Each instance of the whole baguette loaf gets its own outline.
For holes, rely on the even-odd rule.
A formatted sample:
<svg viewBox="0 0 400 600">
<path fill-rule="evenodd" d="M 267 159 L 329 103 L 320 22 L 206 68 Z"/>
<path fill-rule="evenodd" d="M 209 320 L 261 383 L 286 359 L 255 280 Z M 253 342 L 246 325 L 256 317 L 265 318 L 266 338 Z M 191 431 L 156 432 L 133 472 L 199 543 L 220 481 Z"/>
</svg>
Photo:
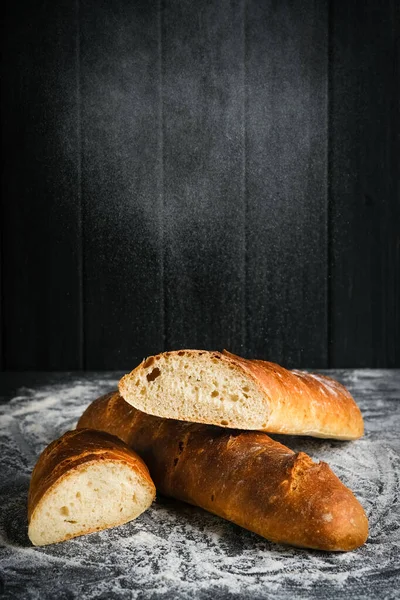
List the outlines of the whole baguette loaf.
<svg viewBox="0 0 400 600">
<path fill-rule="evenodd" d="M 142 413 L 125 402 L 118 393 L 111 393 L 93 402 L 86 410 L 78 422 L 78 427 L 102 429 L 118 436 L 136 451 L 147 464 L 158 491 L 165 495 L 193 504 L 259 534 L 272 541 L 322 550 L 339 551 L 351 550 L 365 543 L 368 533 L 368 522 L 363 509 L 351 491 L 344 486 L 325 463 L 315 464 L 309 456 L 301 452 L 296 454 L 263 433 L 247 431 L 246 432 L 159 418 Z"/>
<path fill-rule="evenodd" d="M 34 545 L 44 545 L 63 541 L 67 539 L 121 524 L 134 519 L 150 506 L 155 496 L 155 488 L 146 466 L 141 458 L 120 439 L 103 431 L 95 431 L 91 428 L 67 432 L 60 438 L 52 443 L 43 451 L 32 473 L 28 498 L 28 536 Z"/>
<path fill-rule="evenodd" d="M 161 417 L 241 429 L 349 440 L 358 438 L 363 435 L 364 428 L 362 415 L 353 398 L 345 387 L 329 377 L 295 370 L 291 371 L 271 362 L 243 359 L 225 351 L 221 353 L 195 350 L 180 350 L 149 357 L 130 373 L 124 376 L 119 383 L 119 391 L 125 400 L 141 411 Z"/>
</svg>

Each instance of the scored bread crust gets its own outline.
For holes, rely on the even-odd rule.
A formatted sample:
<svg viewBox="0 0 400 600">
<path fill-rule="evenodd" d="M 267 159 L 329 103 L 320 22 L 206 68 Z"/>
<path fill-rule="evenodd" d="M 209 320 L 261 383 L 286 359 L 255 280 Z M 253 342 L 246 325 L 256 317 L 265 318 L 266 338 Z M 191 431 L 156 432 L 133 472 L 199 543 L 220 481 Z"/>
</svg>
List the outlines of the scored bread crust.
<svg viewBox="0 0 400 600">
<path fill-rule="evenodd" d="M 330 551 L 345 551 L 353 549 L 365 543 L 368 533 L 368 523 L 364 510 L 350 490 L 344 486 L 325 463 L 314 463 L 309 456 L 301 452 L 297 454 L 263 433 L 227 429 L 155 417 L 141 412 L 126 403 L 118 393 L 111 393 L 94 401 L 86 410 L 78 422 L 78 427 L 102 429 L 120 437 L 140 455 L 147 464 L 158 491 L 166 495 L 198 506 L 275 542 Z"/>
<path fill-rule="evenodd" d="M 101 464 L 112 461 L 113 463 L 127 465 L 132 472 L 139 477 L 142 486 L 146 488 L 150 495 L 152 501 L 155 496 L 155 487 L 146 465 L 140 457 L 118 437 L 104 431 L 94 431 L 92 427 L 86 430 L 82 429 L 67 432 L 62 436 L 47 446 L 40 456 L 32 473 L 28 495 L 28 512 L 29 536 L 35 545 L 41 545 L 35 542 L 36 534 L 31 529 L 32 522 L 40 509 L 44 500 L 58 488 L 62 482 L 79 472 L 82 468 Z M 65 539 L 92 532 L 107 527 L 83 527 L 82 531 L 70 535 L 66 534 Z M 117 523 L 108 523 L 110 527 L 126 522 L 126 518 Z"/>
<path fill-rule="evenodd" d="M 133 371 L 122 378 L 119 384 L 119 391 L 125 400 L 140 410 L 156 416 L 242 429 L 254 429 L 267 432 L 348 440 L 360 438 L 365 430 L 361 412 L 348 390 L 337 381 L 322 375 L 295 370 L 289 370 L 269 361 L 243 359 L 226 351 L 222 353 L 196 350 L 181 350 L 168 352 L 147 358 Z M 222 364 L 229 372 L 231 391 L 237 402 L 226 401 L 226 394 L 223 402 L 203 393 L 205 384 L 215 377 Z M 196 381 L 184 375 L 175 375 L 175 382 L 183 381 L 186 391 L 179 390 L 174 382 L 173 389 L 162 388 L 162 370 L 166 367 L 172 369 L 184 360 L 195 369 L 197 364 L 199 375 Z M 252 394 L 243 394 L 239 384 L 234 382 L 235 378 L 242 383 L 247 381 Z M 161 374 L 153 381 L 152 374 L 161 368 Z M 198 390 L 194 396 L 193 389 Z"/>
</svg>

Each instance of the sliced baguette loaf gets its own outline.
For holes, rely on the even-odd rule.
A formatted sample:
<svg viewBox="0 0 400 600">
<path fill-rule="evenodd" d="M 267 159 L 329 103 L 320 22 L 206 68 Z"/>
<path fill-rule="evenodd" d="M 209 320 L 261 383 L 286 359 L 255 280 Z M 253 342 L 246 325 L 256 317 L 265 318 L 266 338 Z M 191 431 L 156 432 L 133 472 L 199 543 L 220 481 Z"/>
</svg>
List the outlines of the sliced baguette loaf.
<svg viewBox="0 0 400 600">
<path fill-rule="evenodd" d="M 262 433 L 227 429 L 155 417 L 142 413 L 125 402 L 118 393 L 112 393 L 93 402 L 79 420 L 78 427 L 102 429 L 118 436 L 134 449 L 145 461 L 159 492 L 200 507 L 261 535 L 272 541 L 322 550 L 341 551 L 351 550 L 363 544 L 368 536 L 368 522 L 363 509 L 351 491 L 344 486 L 325 463 L 315 463 L 307 454 L 294 452 Z"/>
<path fill-rule="evenodd" d="M 125 400 L 141 411 L 161 417 L 249 430 L 347 440 L 356 439 L 363 435 L 364 427 L 361 413 L 353 398 L 345 387 L 329 377 L 295 370 L 291 371 L 273 363 L 259 360 L 246 360 L 224 351 L 224 353 L 193 350 L 180 350 L 149 357 L 130 373 L 122 378 L 119 385 L 119 391 Z"/>
<path fill-rule="evenodd" d="M 55 543 L 92 532 L 122 524 L 134 519 L 150 506 L 155 496 L 155 488 L 146 466 L 141 458 L 118 438 L 105 432 L 82 429 L 75 431 L 69 431 L 48 446 L 40 456 L 32 474 L 28 498 L 28 535 L 32 543 L 38 546 Z"/>
</svg>

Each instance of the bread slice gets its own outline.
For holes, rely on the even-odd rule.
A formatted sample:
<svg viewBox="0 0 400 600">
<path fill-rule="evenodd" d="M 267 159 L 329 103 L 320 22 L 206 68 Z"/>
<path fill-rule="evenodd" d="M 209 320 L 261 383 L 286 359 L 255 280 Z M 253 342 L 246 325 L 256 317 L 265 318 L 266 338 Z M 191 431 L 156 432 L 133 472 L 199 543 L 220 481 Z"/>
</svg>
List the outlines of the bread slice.
<svg viewBox="0 0 400 600">
<path fill-rule="evenodd" d="M 125 523 L 136 518 L 150 506 L 155 496 L 155 488 L 145 464 L 134 451 L 129 448 L 119 439 L 107 433 L 85 429 L 70 431 L 48 446 L 40 456 L 32 474 L 28 499 L 28 535 L 33 545 L 40 546 L 60 542 L 71 538 Z"/>
<path fill-rule="evenodd" d="M 125 400 L 141 411 L 161 417 L 241 429 L 348 440 L 360 437 L 364 430 L 361 412 L 347 389 L 335 380 L 324 376 L 295 370 L 291 371 L 273 363 L 259 360 L 246 360 L 224 351 L 224 353 L 195 350 L 180 350 L 149 357 L 130 373 L 122 378 L 119 384 L 119 391 Z"/>
<path fill-rule="evenodd" d="M 234 430 L 155 417 L 139 411 L 125 402 L 118 393 L 111 393 L 94 401 L 85 411 L 78 423 L 78 427 L 89 427 L 107 431 L 121 438 L 145 460 L 159 492 L 200 507 L 275 542 L 329 551 L 350 551 L 364 544 L 368 535 L 368 520 L 362 507 L 351 491 L 339 480 L 326 463 L 316 463 L 303 452 L 296 454 L 264 433 Z"/>
</svg>

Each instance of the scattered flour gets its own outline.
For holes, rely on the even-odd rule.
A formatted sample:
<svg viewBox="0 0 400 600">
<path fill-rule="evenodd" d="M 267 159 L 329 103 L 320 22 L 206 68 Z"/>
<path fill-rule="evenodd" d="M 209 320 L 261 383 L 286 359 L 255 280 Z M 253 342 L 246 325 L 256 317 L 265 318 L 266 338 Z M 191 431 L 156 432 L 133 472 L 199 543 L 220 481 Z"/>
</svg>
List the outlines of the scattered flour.
<svg viewBox="0 0 400 600">
<path fill-rule="evenodd" d="M 297 451 L 303 450 L 315 458 L 326 461 L 364 505 L 370 520 L 370 539 L 364 547 L 352 553 L 330 554 L 275 545 L 258 536 L 194 507 L 168 499 L 159 498 L 150 509 L 133 522 L 114 529 L 93 534 L 53 546 L 33 548 L 27 537 L 26 504 L 30 473 L 39 454 L 48 443 L 73 427 L 86 406 L 95 398 L 115 387 L 116 380 L 109 376 L 80 378 L 75 376 L 67 383 L 22 390 L 8 405 L 0 406 L 0 559 L 0 574 L 3 581 L 5 596 L 40 599 L 85 597 L 89 599 L 130 598 L 212 599 L 217 598 L 352 598 L 375 597 L 395 598 L 399 580 L 400 548 L 400 426 L 400 381 L 391 379 L 390 393 L 385 392 L 385 377 L 369 371 L 346 372 L 339 371 L 337 375 L 356 397 L 366 419 L 366 436 L 357 442 L 341 442 L 284 436 L 273 436 Z"/>
</svg>

